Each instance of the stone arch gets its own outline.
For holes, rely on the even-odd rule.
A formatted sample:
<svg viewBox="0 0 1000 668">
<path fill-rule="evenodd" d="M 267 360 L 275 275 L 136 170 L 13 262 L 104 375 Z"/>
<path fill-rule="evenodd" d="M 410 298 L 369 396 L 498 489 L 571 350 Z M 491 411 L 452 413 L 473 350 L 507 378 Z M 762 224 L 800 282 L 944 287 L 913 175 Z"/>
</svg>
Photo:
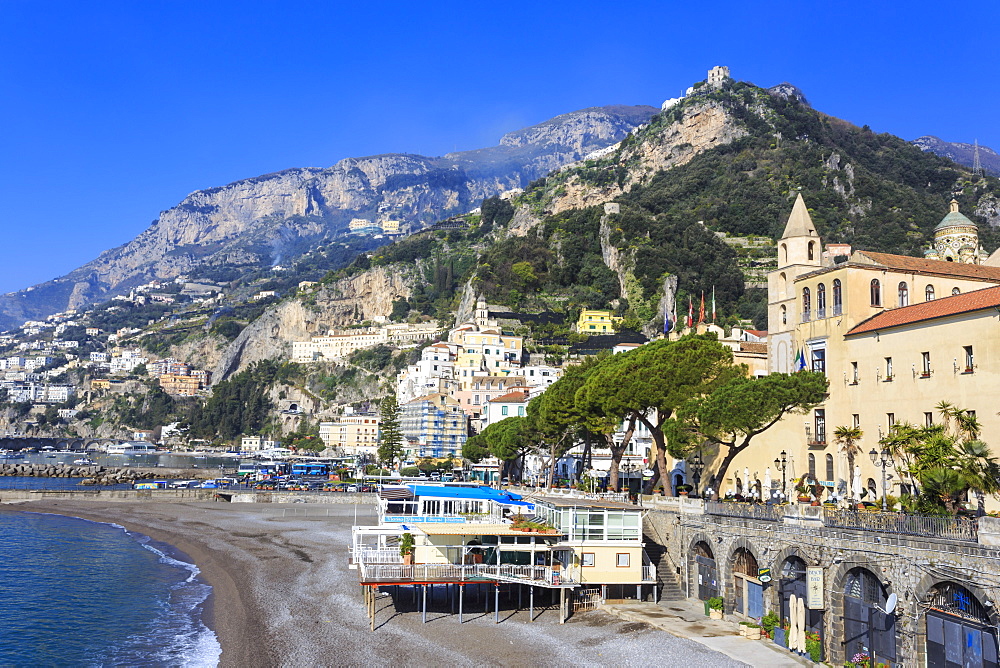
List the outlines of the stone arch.
<svg viewBox="0 0 1000 668">
<path fill-rule="evenodd" d="M 951 578 L 936 576 L 926 572 L 918 582 L 913 592 L 915 598 L 914 605 L 926 600 L 935 586 L 949 582 L 957 584 L 965 588 L 977 598 L 981 604 L 988 600 L 992 600 L 988 591 L 982 588 L 979 584 L 961 577 L 955 577 Z M 1000 614 L 995 605 L 987 607 L 992 625 L 995 626 L 1000 625 Z"/>
<path fill-rule="evenodd" d="M 713 543 L 712 536 L 704 532 L 696 532 L 691 537 L 689 542 L 688 553 L 693 555 L 695 551 L 695 546 L 699 543 L 704 543 L 711 551 L 713 558 L 717 558 L 716 550 L 712 547 Z"/>
<path fill-rule="evenodd" d="M 828 579 L 824 584 L 828 598 L 827 608 L 830 612 L 825 643 L 825 655 L 829 657 L 828 662 L 832 665 L 842 664 L 847 660 L 843 646 L 844 630 L 844 587 L 847 574 L 855 568 L 864 568 L 883 579 L 884 576 L 881 565 L 866 556 L 855 553 L 827 572 Z M 897 624 L 896 642 L 897 650 L 901 647 L 900 634 L 901 624 Z M 893 592 L 893 584 L 890 580 L 888 585 L 883 585 L 887 595 Z"/>
<path fill-rule="evenodd" d="M 947 638 L 947 633 L 943 627 L 943 621 L 954 629 L 956 622 L 962 627 L 972 626 L 993 635 L 994 654 L 996 650 L 996 632 L 1000 617 L 995 605 L 986 605 L 987 600 L 992 604 L 993 600 L 982 587 L 957 573 L 952 573 L 958 577 L 937 576 L 924 574 L 913 590 L 914 600 L 908 603 L 913 612 L 924 610 L 929 614 L 921 616 L 917 614 L 915 628 L 911 628 L 914 639 L 913 651 L 919 665 L 938 665 L 942 658 L 940 654 L 944 650 L 941 635 Z M 930 614 L 934 589 L 939 586 L 948 584 L 957 585 L 966 591 L 976 600 L 973 609 L 959 613 L 949 610 Z M 930 620 L 932 616 L 938 620 L 938 639 L 933 639 L 930 630 Z M 984 655 L 987 640 L 984 636 L 982 641 Z M 932 642 L 937 645 L 936 652 L 931 647 Z"/>
<path fill-rule="evenodd" d="M 735 583 L 737 560 L 741 558 L 743 552 L 749 555 L 759 568 L 762 561 L 760 552 L 746 537 L 738 537 L 728 545 L 728 552 L 724 563 L 719 563 L 720 579 L 720 591 L 725 601 L 725 612 L 730 613 L 736 612 L 737 606 L 737 597 L 746 592 L 738 592 Z M 743 600 L 744 614 L 749 614 L 746 600 Z"/>
<path fill-rule="evenodd" d="M 102 443 L 100 440 L 91 440 L 84 442 L 79 440 L 78 443 L 84 443 L 82 450 L 83 449 L 87 450 L 90 449 L 98 449 Z"/>
<path fill-rule="evenodd" d="M 808 566 L 817 566 L 821 565 L 819 559 L 810 553 L 795 545 L 789 545 L 776 552 L 772 561 L 772 573 L 773 583 L 778 581 L 785 563 L 791 558 L 797 558 L 802 560 Z M 765 593 L 765 601 L 769 609 L 777 612 L 780 608 L 779 601 L 780 592 L 778 586 L 770 586 Z"/>
<path fill-rule="evenodd" d="M 697 556 L 707 551 L 709 558 L 715 560 L 717 588 L 720 596 L 722 594 L 721 587 L 722 583 L 720 574 L 721 568 L 718 557 L 719 556 L 717 548 L 719 544 L 714 541 L 712 536 L 704 532 L 696 532 L 691 536 L 686 553 L 687 566 L 686 571 L 688 580 L 687 585 L 687 591 L 691 597 L 702 598 L 701 593 L 711 586 L 711 582 L 699 582 L 699 576 L 701 572 L 704 581 L 706 567 L 699 567 Z M 699 586 L 702 584 L 707 585 L 706 587 Z"/>
<path fill-rule="evenodd" d="M 58 441 L 55 445 L 56 449 L 60 450 L 67 449 L 71 448 L 71 441 L 66 439 Z"/>
</svg>

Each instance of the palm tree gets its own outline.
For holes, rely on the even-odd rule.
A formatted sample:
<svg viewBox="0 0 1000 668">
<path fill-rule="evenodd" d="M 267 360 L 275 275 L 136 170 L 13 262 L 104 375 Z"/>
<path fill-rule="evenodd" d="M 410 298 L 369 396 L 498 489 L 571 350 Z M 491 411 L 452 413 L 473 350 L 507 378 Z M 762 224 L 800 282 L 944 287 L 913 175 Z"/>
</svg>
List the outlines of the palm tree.
<svg viewBox="0 0 1000 668">
<path fill-rule="evenodd" d="M 964 441 L 960 446 L 960 453 L 959 472 L 967 489 L 976 494 L 978 503 L 977 516 L 985 516 L 985 496 L 1000 493 L 1000 466 L 985 442 L 977 440 Z"/>
<path fill-rule="evenodd" d="M 857 426 L 852 427 L 844 426 L 837 426 L 834 431 L 835 442 L 841 446 L 841 451 L 847 455 L 848 463 L 847 485 L 849 496 L 853 494 L 850 479 L 854 475 L 856 455 L 862 452 L 858 442 L 863 436 L 863 432 L 861 428 Z"/>
<path fill-rule="evenodd" d="M 950 514 L 955 515 L 957 511 L 956 503 L 963 492 L 967 489 L 963 477 L 959 471 L 946 467 L 937 466 L 925 470 L 921 477 L 925 494 L 936 501 L 942 503 Z"/>
</svg>

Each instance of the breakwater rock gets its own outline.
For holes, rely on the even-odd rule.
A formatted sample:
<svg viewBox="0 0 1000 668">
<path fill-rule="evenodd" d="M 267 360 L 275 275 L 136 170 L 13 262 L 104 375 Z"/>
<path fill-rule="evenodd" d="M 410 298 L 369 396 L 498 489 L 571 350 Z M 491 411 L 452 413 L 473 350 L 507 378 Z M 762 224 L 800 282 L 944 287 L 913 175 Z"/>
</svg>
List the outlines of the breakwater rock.
<svg viewBox="0 0 1000 668">
<path fill-rule="evenodd" d="M 55 464 L 51 465 L 17 464 L 2 464 L 0 468 L 0 476 L 63 478 L 83 478 L 82 485 L 106 485 L 129 484 L 136 480 L 171 476 L 157 475 L 151 472 L 125 468 L 110 468 L 96 465 L 76 466 Z"/>
</svg>

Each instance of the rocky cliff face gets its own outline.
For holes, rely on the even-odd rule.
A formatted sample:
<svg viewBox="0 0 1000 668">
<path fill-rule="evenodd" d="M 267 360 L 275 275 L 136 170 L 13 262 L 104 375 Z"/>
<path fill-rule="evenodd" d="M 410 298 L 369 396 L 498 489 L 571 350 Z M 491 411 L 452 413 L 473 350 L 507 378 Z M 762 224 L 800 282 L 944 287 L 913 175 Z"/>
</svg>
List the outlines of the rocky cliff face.
<svg viewBox="0 0 1000 668">
<path fill-rule="evenodd" d="M 624 169 L 621 177 L 618 181 L 598 186 L 588 180 L 585 164 L 582 169 L 565 168 L 566 177 L 558 192 L 545 209 L 552 213 L 591 206 L 612 200 L 659 171 L 685 164 L 698 154 L 713 147 L 729 143 L 747 134 L 746 130 L 718 101 L 707 99 L 686 104 L 681 108 L 679 118 L 669 125 L 654 132 L 637 131 L 635 141 L 623 142 L 621 149 L 608 160 L 616 160 Z"/>
<path fill-rule="evenodd" d="M 226 349 L 214 369 L 213 378 L 221 381 L 256 361 L 273 358 L 288 359 L 291 353 L 291 342 L 306 341 L 312 337 L 326 334 L 328 330 L 391 314 L 393 301 L 401 297 L 411 298 L 413 286 L 421 279 L 416 266 L 393 265 L 389 267 L 377 267 L 329 285 L 319 287 L 313 304 L 301 299 L 287 300 L 270 309 L 244 329 Z"/>
<path fill-rule="evenodd" d="M 329 168 L 290 169 L 192 193 L 178 205 L 165 211 L 136 239 L 109 251 L 70 274 L 27 290 L 0 296 L 0 329 L 67 308 L 75 308 L 104 299 L 153 278 L 167 279 L 215 266 L 255 268 L 288 261 L 317 240 L 344 232 L 351 218 L 360 217 L 374 220 L 399 219 L 410 232 L 451 214 L 469 210 L 485 197 L 525 185 L 554 169 L 618 141 L 657 110 L 644 106 L 611 106 L 574 112 L 504 136 L 498 146 L 433 158 L 416 155 L 392 154 L 346 159 Z"/>
</svg>

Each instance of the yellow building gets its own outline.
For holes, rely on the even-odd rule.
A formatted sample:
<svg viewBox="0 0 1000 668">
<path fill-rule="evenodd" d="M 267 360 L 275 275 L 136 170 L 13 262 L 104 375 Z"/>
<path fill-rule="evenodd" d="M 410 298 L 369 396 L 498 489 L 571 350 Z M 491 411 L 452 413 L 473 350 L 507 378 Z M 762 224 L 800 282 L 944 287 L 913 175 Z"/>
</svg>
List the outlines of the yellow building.
<svg viewBox="0 0 1000 668">
<path fill-rule="evenodd" d="M 613 316 L 611 311 L 599 310 L 583 310 L 580 315 L 577 324 L 577 329 L 578 333 L 591 334 L 613 333 L 615 330 L 615 324 L 621 322 L 624 318 Z"/>
<path fill-rule="evenodd" d="M 880 498 L 882 470 L 868 456 L 891 425 L 902 421 L 922 426 L 942 419 L 935 408 L 942 400 L 975 413 L 983 425 L 982 439 L 996 448 L 1000 442 L 1000 421 L 994 403 L 1000 388 L 1000 345 L 995 324 L 1000 307 L 1000 267 L 992 266 L 995 256 L 981 265 L 979 253 L 962 253 L 962 263 L 856 250 L 840 264 L 822 253 L 822 244 L 800 194 L 797 198 L 779 246 L 779 267 L 768 276 L 769 296 L 768 368 L 772 373 L 809 369 L 827 374 L 830 383 L 828 398 L 807 415 L 793 413 L 759 437 L 753 447 L 736 458 L 718 487 L 720 493 L 760 489 L 762 480 L 772 479 L 772 495 L 781 486 L 782 472 L 773 470 L 775 458 L 786 453 L 785 493 L 792 495 L 792 479 L 808 473 L 825 485 L 830 494 L 844 497 L 857 473 L 848 470 L 846 454 L 832 436 L 838 426 L 860 427 L 864 431 L 855 465 L 859 466 L 862 485 Z M 888 493 L 897 495 L 908 482 L 892 465 L 886 470 Z M 963 228 L 963 248 L 979 248 L 974 226 Z M 954 202 L 944 222 L 955 222 L 957 210 Z M 939 226 L 935 235 L 950 234 L 952 225 Z"/>
<path fill-rule="evenodd" d="M 175 374 L 163 374 L 158 377 L 160 386 L 166 394 L 186 396 L 195 396 L 202 385 L 201 380 L 198 376 L 194 376 Z"/>
<path fill-rule="evenodd" d="M 346 455 L 367 454 L 375 454 L 377 450 L 379 431 L 379 417 L 375 415 L 345 415 L 332 422 L 321 422 L 319 429 L 319 436 L 328 448 L 337 448 Z"/>
</svg>

